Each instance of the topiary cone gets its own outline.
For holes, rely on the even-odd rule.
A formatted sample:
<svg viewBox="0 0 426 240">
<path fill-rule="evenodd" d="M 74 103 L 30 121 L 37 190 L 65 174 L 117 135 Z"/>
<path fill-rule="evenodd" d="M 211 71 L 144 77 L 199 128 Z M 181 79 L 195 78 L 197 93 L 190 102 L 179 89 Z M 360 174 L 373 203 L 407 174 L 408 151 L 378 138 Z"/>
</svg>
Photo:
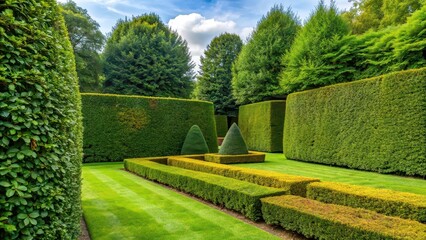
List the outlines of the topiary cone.
<svg viewBox="0 0 426 240">
<path fill-rule="evenodd" d="M 240 130 L 236 123 L 233 123 L 226 135 L 219 151 L 219 154 L 226 155 L 248 154 L 248 149 L 246 144 L 243 138 Z"/>
<path fill-rule="evenodd" d="M 184 141 L 184 143 L 181 150 L 181 155 L 198 154 L 202 154 L 209 153 L 209 149 L 202 132 L 198 125 L 193 125 L 188 132 Z"/>
</svg>

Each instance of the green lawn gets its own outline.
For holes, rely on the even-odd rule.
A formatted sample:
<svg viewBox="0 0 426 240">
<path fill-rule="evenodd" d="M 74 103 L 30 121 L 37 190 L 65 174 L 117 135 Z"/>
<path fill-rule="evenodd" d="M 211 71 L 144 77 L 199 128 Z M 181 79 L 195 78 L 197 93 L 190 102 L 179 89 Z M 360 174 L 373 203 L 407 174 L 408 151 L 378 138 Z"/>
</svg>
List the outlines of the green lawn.
<svg viewBox="0 0 426 240">
<path fill-rule="evenodd" d="M 83 179 L 82 200 L 84 214 L 92 240 L 110 239 L 188 239 L 280 239 L 272 235 L 204 204 L 122 170 L 123 163 L 84 164 L 83 169 Z"/>
<path fill-rule="evenodd" d="M 268 153 L 266 156 L 266 161 L 262 163 L 238 164 L 237 166 L 273 171 L 295 175 L 320 178 L 323 181 L 328 181 L 339 182 L 358 185 L 402 191 L 426 195 L 426 180 L 407 177 L 402 177 L 398 176 L 381 174 L 372 172 L 354 170 L 343 168 L 327 166 L 318 164 L 289 160 L 287 160 L 283 154 L 273 153 Z"/>
</svg>

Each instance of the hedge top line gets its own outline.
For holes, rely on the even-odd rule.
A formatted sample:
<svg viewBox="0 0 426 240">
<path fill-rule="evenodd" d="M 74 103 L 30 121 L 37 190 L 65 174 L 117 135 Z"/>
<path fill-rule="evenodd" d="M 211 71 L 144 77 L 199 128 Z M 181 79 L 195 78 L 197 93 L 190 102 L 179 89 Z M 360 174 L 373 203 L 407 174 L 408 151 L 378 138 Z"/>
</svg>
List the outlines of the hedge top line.
<svg viewBox="0 0 426 240">
<path fill-rule="evenodd" d="M 398 75 L 411 72 L 426 72 L 426 67 L 422 67 L 424 68 L 412 69 L 406 70 L 393 72 L 373 77 L 357 80 L 351 81 L 353 82 L 348 82 L 338 83 L 322 87 L 311 89 L 306 90 L 289 94 L 289 97 L 308 93 L 309 92 L 315 91 L 323 89 L 331 89 L 338 88 L 343 86 L 359 84 L 363 84 L 364 82 L 375 81 L 379 79 L 385 79 L 389 76 L 396 75 Z M 280 101 L 278 100 L 273 100 L 276 101 Z"/>
<path fill-rule="evenodd" d="M 92 96 L 107 97 L 126 98 L 146 99 L 151 100 L 149 99 L 156 100 L 168 100 L 173 101 L 192 102 L 198 102 L 202 103 L 213 104 L 212 102 L 202 100 L 188 99 L 177 98 L 169 97 L 153 97 L 149 96 L 133 95 L 112 94 L 95 93 L 81 93 L 81 96 Z"/>
<path fill-rule="evenodd" d="M 267 103 L 279 102 L 280 103 L 284 101 L 285 103 L 285 100 L 283 99 L 281 100 L 267 100 L 259 102 L 247 104 L 241 106 L 241 107 L 250 106 L 259 105 Z"/>
</svg>

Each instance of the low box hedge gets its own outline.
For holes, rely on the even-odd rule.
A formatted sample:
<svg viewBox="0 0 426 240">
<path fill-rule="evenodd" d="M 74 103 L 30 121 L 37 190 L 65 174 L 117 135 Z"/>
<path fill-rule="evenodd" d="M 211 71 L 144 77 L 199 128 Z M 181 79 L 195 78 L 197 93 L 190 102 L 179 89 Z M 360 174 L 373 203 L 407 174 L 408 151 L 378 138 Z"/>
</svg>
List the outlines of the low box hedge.
<svg viewBox="0 0 426 240">
<path fill-rule="evenodd" d="M 368 210 L 332 204 L 327 204 L 317 201 L 301 197 L 288 195 L 289 196 L 270 197 L 261 199 L 263 217 L 268 224 L 273 224 L 280 225 L 285 229 L 298 232 L 309 238 L 336 240 L 373 239 L 381 240 L 386 239 L 402 239 L 421 240 L 426 239 L 426 225 L 415 221 L 387 216 Z"/>
<path fill-rule="evenodd" d="M 336 204 L 372 210 L 387 215 L 416 220 L 422 222 L 426 222 L 426 196 L 421 195 L 374 188 L 329 182 L 319 182 L 309 184 L 307 188 L 307 197 L 313 199 L 323 202 Z"/>
<path fill-rule="evenodd" d="M 265 158 L 265 154 L 263 153 L 253 152 L 251 151 L 247 154 L 230 155 L 218 154 L 205 154 L 205 161 L 224 164 L 247 163 L 255 163 L 264 162 Z"/>
<path fill-rule="evenodd" d="M 290 193 L 294 195 L 306 196 L 306 186 L 310 183 L 319 181 L 319 179 L 296 176 L 284 174 L 268 171 L 251 169 L 208 162 L 188 158 L 182 157 L 169 157 L 167 161 L 167 165 L 198 171 L 214 174 L 237 179 L 265 186 L 279 188 L 289 189 Z"/>
<path fill-rule="evenodd" d="M 372 171 L 410 175 L 426 176 L 426 68 L 398 72 L 369 79 L 333 85 L 317 89 L 290 94 L 286 102 L 286 115 L 284 135 L 284 153 L 288 159 L 308 161 Z"/>
<path fill-rule="evenodd" d="M 283 132 L 285 112 L 286 105 L 284 100 L 271 100 L 273 101 L 268 101 L 239 106 L 239 114 L 238 123 L 249 150 L 252 150 L 266 152 L 283 152 Z"/>
<path fill-rule="evenodd" d="M 289 190 L 266 187 L 226 177 L 169 166 L 163 165 L 155 162 L 137 159 L 126 159 L 124 163 L 126 170 L 132 172 L 148 179 L 156 181 L 195 195 L 211 202 L 242 213 L 248 218 L 254 221 L 262 219 L 260 199 L 267 196 L 271 196 L 287 194 Z"/>
<path fill-rule="evenodd" d="M 215 129 L 214 112 L 213 104 L 209 102 L 168 98 L 105 94 L 92 94 L 84 93 L 82 97 L 82 106 L 84 130 L 84 162 L 115 161 L 121 161 L 125 158 L 156 156 L 179 155 L 188 130 L 194 125 L 198 125 L 203 133 L 210 152 L 217 152 L 217 137 Z"/>
</svg>

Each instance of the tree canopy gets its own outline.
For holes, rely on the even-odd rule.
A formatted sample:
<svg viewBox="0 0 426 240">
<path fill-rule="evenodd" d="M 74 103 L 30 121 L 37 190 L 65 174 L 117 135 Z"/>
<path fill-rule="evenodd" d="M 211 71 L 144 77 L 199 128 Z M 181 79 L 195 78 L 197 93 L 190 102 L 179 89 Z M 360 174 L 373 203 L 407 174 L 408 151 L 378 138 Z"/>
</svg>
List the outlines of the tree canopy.
<svg viewBox="0 0 426 240">
<path fill-rule="evenodd" d="M 300 27 L 300 21 L 290 8 L 286 10 L 281 6 L 274 6 L 258 23 L 247 44 L 244 46 L 233 67 L 233 78 L 232 83 L 234 96 L 239 104 L 244 104 L 262 101 L 273 98 L 281 94 L 278 77 L 283 68 L 281 61 L 282 55 L 286 53 L 291 46 L 298 30 Z"/>
<path fill-rule="evenodd" d="M 239 36 L 235 34 L 225 33 L 213 39 L 204 52 L 204 56 L 201 57 L 201 69 L 199 77 L 198 75 L 197 98 L 199 99 L 213 102 L 215 107 L 215 113 L 222 115 L 236 116 L 236 112 L 237 108 L 235 100 L 232 94 L 232 65 L 240 52 L 243 44 Z"/>
<path fill-rule="evenodd" d="M 69 1 L 60 5 L 62 9 L 62 14 L 64 17 L 69 36 L 74 52 L 77 72 L 79 79 L 80 91 L 86 92 L 101 91 L 101 86 L 102 66 L 99 53 L 104 45 L 105 37 L 99 29 L 99 24 L 89 16 L 86 10 L 78 6 L 73 1 L 69 0 Z"/>
<path fill-rule="evenodd" d="M 390 26 L 393 26 L 405 23 L 407 19 L 412 13 L 421 8 L 423 0 L 406 0 L 402 1 L 398 0 L 349 0 L 354 3 L 350 10 L 346 11 L 342 15 L 350 24 L 351 29 L 354 34 L 361 34 L 366 32 L 369 30 L 376 30 Z"/>
<path fill-rule="evenodd" d="M 108 93 L 127 94 L 132 94 L 148 96 L 179 97 L 188 98 L 193 88 L 193 66 L 186 41 L 181 38 L 176 32 L 170 30 L 160 19 L 158 15 L 154 14 L 146 14 L 130 19 L 120 20 L 115 26 L 111 35 L 108 39 L 104 52 L 104 65 L 105 81 L 103 87 L 103 91 Z"/>
<path fill-rule="evenodd" d="M 322 0 L 313 12 L 310 16 L 303 28 L 299 31 L 289 52 L 282 57 L 282 62 L 285 67 L 281 76 L 281 85 L 285 94 L 306 89 L 335 83 L 344 79 L 339 78 L 348 70 L 343 66 L 339 70 L 335 63 L 334 58 L 330 60 L 325 54 L 332 52 L 332 51 L 341 38 L 349 33 L 348 26 L 339 13 L 333 2 L 327 7 Z"/>
</svg>

